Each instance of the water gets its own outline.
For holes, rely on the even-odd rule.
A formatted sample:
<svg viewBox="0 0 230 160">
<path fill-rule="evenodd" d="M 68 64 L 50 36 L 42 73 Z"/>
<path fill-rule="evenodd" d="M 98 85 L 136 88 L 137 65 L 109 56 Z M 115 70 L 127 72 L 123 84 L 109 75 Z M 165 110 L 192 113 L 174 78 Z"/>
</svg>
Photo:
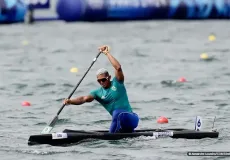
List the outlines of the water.
<svg viewBox="0 0 230 160">
<path fill-rule="evenodd" d="M 187 157 L 187 151 L 229 151 L 228 146 L 230 139 L 228 135 L 230 125 L 228 124 L 230 116 L 229 106 L 230 102 L 230 87 L 229 46 L 230 30 L 228 21 L 146 21 L 146 22 L 104 23 L 72 23 L 66 24 L 62 22 L 40 23 L 30 26 L 18 24 L 0 26 L 0 51 L 1 59 L 0 64 L 1 76 L 0 91 L 1 97 L 0 118 L 1 122 L 0 126 L 1 134 L 0 153 L 1 159 L 8 160 L 14 159 L 35 160 L 50 159 L 61 160 L 66 159 L 70 160 L 75 159 L 107 159 L 111 160 L 120 159 L 141 159 L 146 160 L 157 159 L 218 159 L 218 157 Z M 54 116 L 62 104 L 62 100 L 66 98 L 83 75 L 98 52 L 97 47 L 103 44 L 109 44 L 112 49 L 111 53 L 119 60 L 123 68 L 125 76 L 125 81 L 131 103 L 134 109 L 139 115 L 141 119 L 139 128 L 157 128 L 156 119 L 160 116 L 169 116 L 169 127 L 182 127 L 194 129 L 194 117 L 198 115 L 204 118 L 204 130 L 211 130 L 213 119 L 216 115 L 215 127 L 221 132 L 218 139 L 187 140 L 183 139 L 163 139 L 139 138 L 116 141 L 94 141 L 68 147 L 55 147 L 47 145 L 35 146 L 28 146 L 27 141 L 30 135 L 39 134 L 45 126 Z M 61 131 L 66 128 L 90 130 L 99 129 L 108 129 L 111 117 L 101 106 L 94 102 L 80 106 L 66 106 L 60 115 L 60 119 L 53 131 Z M 98 87 L 95 75 L 96 70 L 101 67 L 107 67 L 112 74 L 113 69 L 106 57 L 101 55 L 73 96 L 87 95 L 91 89 Z M 181 85 L 165 86 L 160 83 L 164 80 L 175 80 L 182 76 L 186 77 L 188 82 Z M 210 62 L 200 61 L 199 57 L 202 52 L 216 57 Z M 213 32 L 216 36 L 216 41 L 208 42 L 208 36 Z M 28 107 L 21 107 L 21 101 L 30 101 L 32 105 Z M 69 71 L 73 67 L 78 67 L 79 73 L 73 73 Z"/>
</svg>

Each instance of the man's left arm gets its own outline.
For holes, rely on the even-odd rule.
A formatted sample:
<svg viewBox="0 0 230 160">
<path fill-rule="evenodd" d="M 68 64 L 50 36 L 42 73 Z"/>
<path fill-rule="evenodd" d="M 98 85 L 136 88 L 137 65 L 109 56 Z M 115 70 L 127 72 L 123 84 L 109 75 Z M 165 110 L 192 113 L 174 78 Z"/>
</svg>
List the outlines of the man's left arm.
<svg viewBox="0 0 230 160">
<path fill-rule="evenodd" d="M 111 52 L 107 52 L 106 55 L 111 63 L 115 70 L 115 75 L 118 81 L 123 82 L 124 80 L 124 76 L 120 63 L 116 60 L 117 59 L 113 57 L 110 53 Z"/>
</svg>

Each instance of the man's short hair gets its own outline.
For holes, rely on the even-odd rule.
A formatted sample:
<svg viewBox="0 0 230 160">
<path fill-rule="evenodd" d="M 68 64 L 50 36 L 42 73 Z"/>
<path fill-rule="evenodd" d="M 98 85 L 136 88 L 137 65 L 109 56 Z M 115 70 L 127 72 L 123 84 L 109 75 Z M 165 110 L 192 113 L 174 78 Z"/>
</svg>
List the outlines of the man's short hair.
<svg viewBox="0 0 230 160">
<path fill-rule="evenodd" d="M 103 68 L 99 69 L 96 73 L 96 76 L 103 74 L 109 75 L 109 73 L 107 69 Z"/>
</svg>

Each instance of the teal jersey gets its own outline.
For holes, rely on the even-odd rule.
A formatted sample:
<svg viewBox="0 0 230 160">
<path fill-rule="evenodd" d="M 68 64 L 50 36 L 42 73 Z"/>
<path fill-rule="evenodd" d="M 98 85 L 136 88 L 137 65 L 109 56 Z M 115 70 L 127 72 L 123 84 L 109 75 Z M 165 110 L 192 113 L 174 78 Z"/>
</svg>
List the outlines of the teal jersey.
<svg viewBox="0 0 230 160">
<path fill-rule="evenodd" d="M 104 89 L 106 88 L 101 87 L 97 89 L 90 92 L 90 96 L 91 94 L 94 98 L 96 100 L 112 115 L 113 111 L 117 109 L 123 109 L 129 111 L 127 112 L 132 112 L 132 109 L 129 103 L 128 97 L 127 94 L 126 89 L 123 82 L 118 81 L 116 77 L 115 76 L 111 82 L 111 84 L 110 88 Z"/>
</svg>

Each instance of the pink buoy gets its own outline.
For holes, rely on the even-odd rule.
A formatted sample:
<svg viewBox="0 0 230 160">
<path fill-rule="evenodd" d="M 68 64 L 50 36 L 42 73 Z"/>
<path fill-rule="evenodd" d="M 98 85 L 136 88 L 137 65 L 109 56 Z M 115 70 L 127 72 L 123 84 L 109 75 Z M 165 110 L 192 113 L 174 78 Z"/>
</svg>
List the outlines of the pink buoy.
<svg viewBox="0 0 230 160">
<path fill-rule="evenodd" d="M 20 104 L 23 106 L 31 106 L 30 102 L 26 101 L 24 101 Z"/>
</svg>

